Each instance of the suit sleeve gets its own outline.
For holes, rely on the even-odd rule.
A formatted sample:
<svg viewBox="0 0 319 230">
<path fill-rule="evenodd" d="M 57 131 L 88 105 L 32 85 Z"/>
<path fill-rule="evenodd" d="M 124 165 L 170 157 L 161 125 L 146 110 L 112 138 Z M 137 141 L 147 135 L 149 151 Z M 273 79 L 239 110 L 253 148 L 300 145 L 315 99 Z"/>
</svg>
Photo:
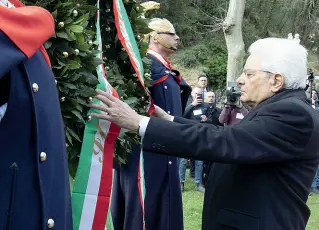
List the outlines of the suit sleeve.
<svg viewBox="0 0 319 230">
<path fill-rule="evenodd" d="M 271 106 L 262 110 L 253 120 L 244 122 L 238 125 L 221 128 L 213 125 L 207 124 L 184 122 L 184 119 L 179 118 L 175 118 L 173 123 L 153 118 L 149 122 L 143 141 L 145 149 L 156 153 L 184 158 L 187 158 L 224 163 L 253 164 L 275 162 L 279 162 L 285 160 L 292 160 L 303 157 L 308 157 L 304 154 L 304 150 L 311 136 L 313 128 L 313 123 L 310 114 L 301 106 L 292 103 L 284 106 L 279 103 Z"/>
<path fill-rule="evenodd" d="M 191 104 L 187 106 L 183 115 L 184 118 L 190 118 L 190 115 L 192 111 L 193 107 L 193 105 Z"/>
<path fill-rule="evenodd" d="M 10 69 L 28 58 L 5 34 L 4 34 L 0 29 L 0 48 L 1 52 L 0 59 L 0 79 L 9 72 Z"/>
</svg>

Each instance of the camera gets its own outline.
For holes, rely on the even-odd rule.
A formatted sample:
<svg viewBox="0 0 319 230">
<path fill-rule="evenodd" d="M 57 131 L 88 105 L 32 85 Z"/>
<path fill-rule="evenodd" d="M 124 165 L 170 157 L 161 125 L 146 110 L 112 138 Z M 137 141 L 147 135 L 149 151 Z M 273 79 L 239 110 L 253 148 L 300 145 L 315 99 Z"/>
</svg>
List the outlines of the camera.
<svg viewBox="0 0 319 230">
<path fill-rule="evenodd" d="M 240 99 L 241 93 L 240 91 L 236 91 L 236 88 L 237 84 L 235 83 L 230 83 L 228 84 L 229 88 L 230 89 L 226 90 L 226 100 L 225 104 L 232 106 L 239 106 L 240 104 Z"/>
</svg>

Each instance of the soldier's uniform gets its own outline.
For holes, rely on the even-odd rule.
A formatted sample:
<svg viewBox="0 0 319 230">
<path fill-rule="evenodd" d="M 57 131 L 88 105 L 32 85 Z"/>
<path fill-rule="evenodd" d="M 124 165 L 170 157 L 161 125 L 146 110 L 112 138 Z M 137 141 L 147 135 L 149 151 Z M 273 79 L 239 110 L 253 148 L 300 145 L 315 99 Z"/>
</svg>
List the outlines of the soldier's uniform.
<svg viewBox="0 0 319 230">
<path fill-rule="evenodd" d="M 129 158 L 129 164 L 121 167 L 115 165 L 111 206 L 113 223 L 115 230 L 131 230 L 143 229 L 143 214 L 145 221 L 145 228 L 151 230 L 183 230 L 183 217 L 181 193 L 179 178 L 179 158 L 159 155 L 148 152 L 144 152 L 144 174 L 146 193 L 144 208 L 144 214 L 142 208 L 143 203 L 140 185 L 139 184 L 143 176 L 139 173 L 140 161 L 140 146 L 134 146 L 132 153 Z M 168 113 L 175 116 L 182 116 L 191 89 L 181 77 L 179 73 L 171 67 L 170 62 L 161 55 L 152 50 L 148 50 L 148 57 L 152 60 L 151 71 L 151 78 L 152 80 L 150 90 L 154 103 L 163 109 Z"/>
<path fill-rule="evenodd" d="M 66 149 L 63 123 L 60 108 L 55 80 L 49 65 L 49 58 L 41 45 L 54 34 L 54 22 L 52 16 L 42 8 L 36 7 L 7 8 L 0 5 L 0 107 L 6 108 L 0 122 L 0 183 L 1 187 L 0 200 L 0 229 L 11 230 L 44 230 L 48 229 L 68 230 L 72 229 L 70 193 Z M 16 7 L 21 4 L 17 1 L 12 1 Z"/>
</svg>

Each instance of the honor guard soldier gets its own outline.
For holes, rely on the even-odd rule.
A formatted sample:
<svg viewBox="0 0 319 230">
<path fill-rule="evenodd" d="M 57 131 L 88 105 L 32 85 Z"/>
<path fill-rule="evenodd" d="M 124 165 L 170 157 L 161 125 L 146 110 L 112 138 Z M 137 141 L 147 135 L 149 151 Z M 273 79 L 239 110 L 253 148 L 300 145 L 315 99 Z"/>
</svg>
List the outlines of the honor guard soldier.
<svg viewBox="0 0 319 230">
<path fill-rule="evenodd" d="M 144 153 L 144 164 L 140 159 L 140 146 L 134 146 L 129 161 L 128 165 L 115 167 L 111 206 L 114 229 L 119 230 L 145 229 L 158 230 L 183 230 L 183 217 L 181 191 L 179 180 L 179 158 L 173 157 L 163 156 L 151 153 Z M 166 58 L 176 51 L 179 40 L 173 25 L 168 20 L 156 18 L 151 20 L 149 27 L 153 30 L 147 37 L 149 42 L 148 57 L 152 60 L 151 71 L 151 86 L 149 89 L 155 105 L 157 105 L 170 114 L 178 116 L 182 116 L 191 89 L 182 78 L 179 72 L 172 67 L 170 61 Z M 143 186 L 145 186 L 145 201 L 143 198 Z M 145 180 L 145 184 L 141 183 Z"/>
<path fill-rule="evenodd" d="M 51 70 L 48 56 L 42 45 L 47 40 L 54 35 L 54 21 L 50 13 L 41 8 L 30 6 L 26 7 L 16 0 L 0 0 L 0 48 L 1 52 L 0 59 L 0 183 L 1 187 L 0 200 L 0 229 L 11 230 L 44 230 L 48 229 L 67 230 L 72 230 L 70 194 L 67 159 L 65 143 L 64 129 L 54 75 Z"/>
</svg>

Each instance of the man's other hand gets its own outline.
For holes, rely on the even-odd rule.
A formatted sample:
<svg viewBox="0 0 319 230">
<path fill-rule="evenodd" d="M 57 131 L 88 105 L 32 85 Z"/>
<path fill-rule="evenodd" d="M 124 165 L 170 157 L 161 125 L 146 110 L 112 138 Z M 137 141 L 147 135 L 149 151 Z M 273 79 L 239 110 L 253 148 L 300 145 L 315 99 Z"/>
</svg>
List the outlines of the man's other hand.
<svg viewBox="0 0 319 230">
<path fill-rule="evenodd" d="M 201 115 L 201 120 L 202 122 L 206 122 L 207 120 L 207 119 L 206 115 Z"/>
<path fill-rule="evenodd" d="M 98 104 L 90 104 L 89 107 L 94 108 L 100 111 L 100 114 L 92 113 L 91 116 L 100 119 L 109 121 L 117 125 L 122 128 L 133 131 L 138 131 L 139 127 L 139 122 L 143 117 L 135 112 L 131 107 L 117 98 L 116 98 L 110 94 L 105 92 L 101 90 L 96 90 L 97 93 L 96 98 L 102 102 Z"/>
</svg>

